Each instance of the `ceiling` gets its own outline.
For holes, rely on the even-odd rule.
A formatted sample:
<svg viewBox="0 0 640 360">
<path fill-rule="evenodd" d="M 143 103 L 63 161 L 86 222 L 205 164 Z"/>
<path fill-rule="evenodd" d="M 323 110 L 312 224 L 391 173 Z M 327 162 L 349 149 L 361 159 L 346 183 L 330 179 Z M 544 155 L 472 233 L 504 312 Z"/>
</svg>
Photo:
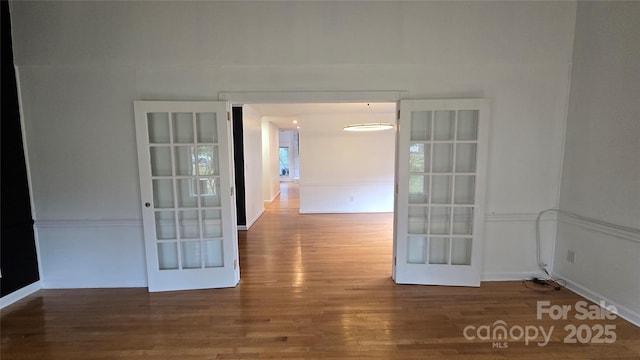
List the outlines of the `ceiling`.
<svg viewBox="0 0 640 360">
<path fill-rule="evenodd" d="M 281 129 L 296 129 L 297 125 L 292 122 L 301 115 L 318 114 L 393 114 L 396 110 L 396 103 L 296 103 L 294 104 L 247 104 L 262 116 L 268 116 L 270 121 Z"/>
</svg>

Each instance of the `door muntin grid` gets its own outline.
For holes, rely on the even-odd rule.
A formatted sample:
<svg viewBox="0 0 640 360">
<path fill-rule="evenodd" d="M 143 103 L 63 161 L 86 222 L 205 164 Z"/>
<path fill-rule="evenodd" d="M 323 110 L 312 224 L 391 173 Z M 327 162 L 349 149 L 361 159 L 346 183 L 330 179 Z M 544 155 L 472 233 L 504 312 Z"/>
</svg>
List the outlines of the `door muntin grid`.
<svg viewBox="0 0 640 360">
<path fill-rule="evenodd" d="M 478 110 L 428 110 L 430 111 L 412 111 L 410 122 L 409 161 L 407 259 L 408 264 L 417 264 L 467 266 L 471 265 L 471 254 L 473 242 L 473 229 L 478 133 Z"/>
<path fill-rule="evenodd" d="M 215 112 L 148 112 L 146 116 L 148 135 L 156 242 L 158 270 L 179 270 L 223 267 L 223 240 L 222 211 L 220 197 L 220 172 L 217 118 Z"/>
</svg>

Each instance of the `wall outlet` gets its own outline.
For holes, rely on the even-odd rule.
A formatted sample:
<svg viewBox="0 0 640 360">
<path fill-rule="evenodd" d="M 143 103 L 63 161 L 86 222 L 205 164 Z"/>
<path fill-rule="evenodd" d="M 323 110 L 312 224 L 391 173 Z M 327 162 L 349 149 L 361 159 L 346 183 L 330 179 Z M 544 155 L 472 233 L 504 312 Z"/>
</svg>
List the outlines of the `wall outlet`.
<svg viewBox="0 0 640 360">
<path fill-rule="evenodd" d="M 571 250 L 568 250 L 567 255 L 567 261 L 571 263 L 575 263 L 575 252 Z"/>
</svg>

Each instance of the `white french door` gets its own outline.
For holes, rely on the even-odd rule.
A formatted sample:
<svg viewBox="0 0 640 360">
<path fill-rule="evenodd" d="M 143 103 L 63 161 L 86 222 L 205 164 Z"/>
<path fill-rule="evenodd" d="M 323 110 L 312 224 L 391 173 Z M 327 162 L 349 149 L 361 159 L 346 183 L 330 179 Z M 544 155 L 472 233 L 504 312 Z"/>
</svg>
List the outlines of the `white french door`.
<svg viewBox="0 0 640 360">
<path fill-rule="evenodd" d="M 484 213 L 485 172 L 486 166 L 488 126 L 488 107 L 485 100 L 470 99 L 466 100 L 409 100 L 400 102 L 401 115 L 398 126 L 397 170 L 398 192 L 397 196 L 395 240 L 395 282 L 405 284 L 453 285 L 458 286 L 479 286 L 482 267 L 482 237 Z"/>
<path fill-rule="evenodd" d="M 160 291 L 228 287 L 234 287 L 239 281 L 237 234 L 233 185 L 233 164 L 227 106 L 226 102 L 136 101 L 134 105 L 146 259 L 149 292 Z"/>
</svg>

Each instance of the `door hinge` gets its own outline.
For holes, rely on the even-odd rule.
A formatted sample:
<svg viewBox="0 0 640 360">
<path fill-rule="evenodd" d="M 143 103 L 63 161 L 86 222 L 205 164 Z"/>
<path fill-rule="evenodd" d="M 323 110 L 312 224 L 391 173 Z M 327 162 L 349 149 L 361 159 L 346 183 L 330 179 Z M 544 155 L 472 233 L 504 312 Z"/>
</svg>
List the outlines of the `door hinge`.
<svg viewBox="0 0 640 360">
<path fill-rule="evenodd" d="M 233 267 L 235 271 L 236 268 L 237 270 L 237 259 L 234 259 Z"/>
<path fill-rule="evenodd" d="M 397 120 L 400 120 L 400 112 L 402 111 L 398 110 L 397 113 Z"/>
<path fill-rule="evenodd" d="M 398 257 L 394 256 L 394 266 L 398 265 L 397 264 L 397 258 Z"/>
<path fill-rule="evenodd" d="M 234 188 L 233 185 L 230 189 L 230 196 L 232 196 L 233 198 L 234 194 Z"/>
<path fill-rule="evenodd" d="M 395 184 L 395 193 L 398 194 L 399 192 L 399 184 Z"/>
<path fill-rule="evenodd" d="M 231 119 L 230 111 L 229 113 L 227 110 L 227 120 L 230 121 Z"/>
</svg>

